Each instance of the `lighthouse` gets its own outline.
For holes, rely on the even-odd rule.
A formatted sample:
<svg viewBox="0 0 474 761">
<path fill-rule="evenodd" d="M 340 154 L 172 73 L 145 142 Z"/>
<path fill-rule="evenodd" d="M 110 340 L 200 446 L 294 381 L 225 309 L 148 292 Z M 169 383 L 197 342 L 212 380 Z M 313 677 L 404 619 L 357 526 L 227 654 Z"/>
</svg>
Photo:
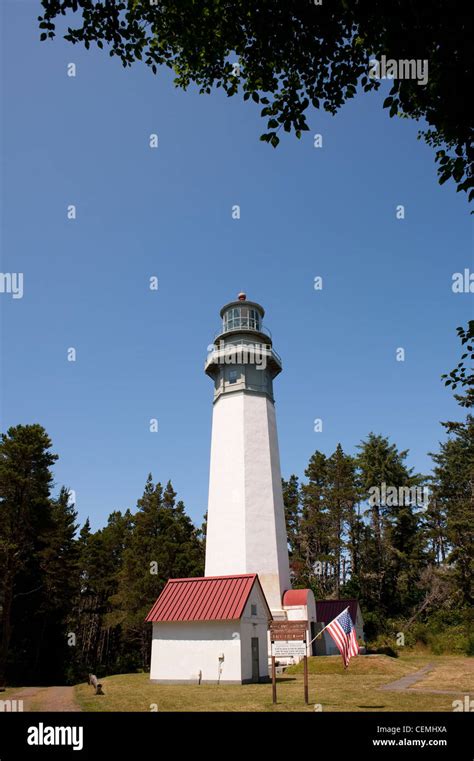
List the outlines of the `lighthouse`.
<svg viewBox="0 0 474 761">
<path fill-rule="evenodd" d="M 219 576 L 223 574 L 257 574 L 273 617 L 285 617 L 283 595 L 291 586 L 275 409 L 273 382 L 282 369 L 282 362 L 274 348 L 270 333 L 263 325 L 264 309 L 260 304 L 248 300 L 243 292 L 235 300 L 225 305 L 220 312 L 221 326 L 210 347 L 204 370 L 214 383 L 205 569 L 205 577 Z"/>
</svg>

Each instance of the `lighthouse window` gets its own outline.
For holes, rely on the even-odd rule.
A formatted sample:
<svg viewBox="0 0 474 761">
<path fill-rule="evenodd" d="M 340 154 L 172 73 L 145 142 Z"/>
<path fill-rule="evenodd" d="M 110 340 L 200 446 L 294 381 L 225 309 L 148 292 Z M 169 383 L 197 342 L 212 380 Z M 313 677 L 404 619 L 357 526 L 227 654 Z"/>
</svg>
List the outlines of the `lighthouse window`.
<svg viewBox="0 0 474 761">
<path fill-rule="evenodd" d="M 224 318 L 224 330 L 232 330 L 239 327 L 238 321 L 240 316 L 239 309 L 234 308 L 227 311 Z"/>
<path fill-rule="evenodd" d="M 229 371 L 229 383 L 236 383 L 238 378 L 238 371 L 234 369 L 233 369 Z"/>
<path fill-rule="evenodd" d="M 249 312 L 250 312 L 249 317 L 250 327 L 254 329 L 259 330 L 260 328 L 260 317 L 258 312 L 254 309 L 250 309 Z"/>
<path fill-rule="evenodd" d="M 255 330 L 260 330 L 260 316 L 257 310 L 249 307 L 236 307 L 228 310 L 224 316 L 224 330 L 232 330 L 242 328 L 249 328 Z"/>
</svg>

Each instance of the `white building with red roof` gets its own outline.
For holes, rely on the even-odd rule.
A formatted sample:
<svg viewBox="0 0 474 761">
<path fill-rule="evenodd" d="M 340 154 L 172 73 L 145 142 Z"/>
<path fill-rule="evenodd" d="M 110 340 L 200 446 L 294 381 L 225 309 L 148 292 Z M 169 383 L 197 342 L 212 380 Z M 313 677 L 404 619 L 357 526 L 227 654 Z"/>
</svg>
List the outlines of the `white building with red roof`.
<svg viewBox="0 0 474 761">
<path fill-rule="evenodd" d="M 268 679 L 267 634 L 271 613 L 257 575 L 252 573 L 240 575 L 179 579 L 169 580 L 145 620 L 153 624 L 153 630 L 150 679 L 157 682 L 184 683 L 218 682 L 223 683 L 243 683 L 264 681 Z"/>
</svg>

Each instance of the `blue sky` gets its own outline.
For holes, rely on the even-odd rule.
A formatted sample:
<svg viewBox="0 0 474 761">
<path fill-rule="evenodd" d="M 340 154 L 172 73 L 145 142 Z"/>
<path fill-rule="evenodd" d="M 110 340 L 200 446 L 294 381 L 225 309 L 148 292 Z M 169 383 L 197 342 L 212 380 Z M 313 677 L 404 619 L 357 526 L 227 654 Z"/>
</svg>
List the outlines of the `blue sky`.
<svg viewBox="0 0 474 761">
<path fill-rule="evenodd" d="M 207 96 L 175 89 L 168 71 L 155 76 L 142 64 L 127 70 L 106 54 L 69 45 L 61 39 L 40 44 L 36 21 L 40 3 L 6 1 L 3 6 L 2 272 L 24 272 L 24 298 L 2 294 L 2 430 L 19 423 L 40 423 L 46 428 L 60 457 L 55 469 L 56 484 L 75 489 L 80 520 L 99 528 L 113 509 L 135 508 L 149 471 L 161 482 L 170 479 L 193 519 L 200 525 L 207 501 L 212 385 L 202 370 L 207 347 L 219 325 L 219 308 L 244 288 L 250 298 L 261 303 L 285 368 L 275 383 L 282 472 L 302 474 L 315 448 L 331 453 L 339 441 L 348 453 L 370 430 L 387 435 L 401 448 L 410 448 L 409 462 L 417 471 L 429 471 L 429 453 L 444 436 L 439 420 L 460 419 L 463 413 L 439 378 L 459 361 L 460 347 L 454 330 L 469 318 L 469 295 L 451 292 L 452 274 L 472 266 L 472 224 L 466 200 L 450 183 L 438 186 L 432 151 L 416 138 L 419 124 L 390 118 L 381 107 L 384 93 L 358 96 L 335 117 L 312 111 L 309 130 L 300 141 L 285 133 L 277 151 L 257 139 L 265 127 L 256 104 L 217 93 Z M 67 205 L 76 204 L 77 219 L 67 220 Z M 149 134 L 158 133 L 159 149 L 149 148 Z M 159 291 L 149 291 L 149 277 L 159 277 Z M 230 208 L 239 203 L 242 218 L 233 221 Z M 69 346 L 77 349 L 77 362 L 66 361 Z M 405 220 L 396 220 L 396 205 L 405 205 Z M 314 133 L 323 135 L 323 148 L 313 148 Z M 323 418 L 323 432 L 314 433 L 313 419 Z M 405 348 L 406 362 L 396 362 L 396 348 Z M 149 418 L 158 418 L 159 432 L 149 432 Z M 314 291 L 314 277 L 323 276 L 323 291 Z M 66 75 L 71 61 L 78 67 L 75 79 Z"/>
</svg>

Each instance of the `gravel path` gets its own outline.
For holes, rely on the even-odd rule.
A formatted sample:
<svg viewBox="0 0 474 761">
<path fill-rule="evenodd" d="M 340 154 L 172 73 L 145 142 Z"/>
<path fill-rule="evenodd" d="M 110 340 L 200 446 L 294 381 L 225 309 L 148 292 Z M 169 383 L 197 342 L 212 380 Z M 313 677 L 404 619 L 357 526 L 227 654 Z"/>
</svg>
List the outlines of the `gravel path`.
<svg viewBox="0 0 474 761">
<path fill-rule="evenodd" d="M 394 691 L 407 691 L 414 684 L 422 679 L 428 672 L 434 668 L 434 664 L 430 663 L 425 666 L 421 669 L 412 674 L 407 675 L 394 682 L 389 683 L 380 687 L 381 690 Z M 415 694 L 420 692 L 434 694 L 447 694 L 458 695 L 462 693 L 462 690 L 455 691 L 450 690 L 425 689 L 420 688 L 411 692 Z"/>
<path fill-rule="evenodd" d="M 55 686 L 51 687 L 31 687 L 20 689 L 8 698 L 19 700 L 23 700 L 23 710 L 27 712 L 35 711 L 56 712 L 79 712 L 81 709 L 75 699 L 74 694 L 74 688 L 69 686 Z"/>
</svg>

